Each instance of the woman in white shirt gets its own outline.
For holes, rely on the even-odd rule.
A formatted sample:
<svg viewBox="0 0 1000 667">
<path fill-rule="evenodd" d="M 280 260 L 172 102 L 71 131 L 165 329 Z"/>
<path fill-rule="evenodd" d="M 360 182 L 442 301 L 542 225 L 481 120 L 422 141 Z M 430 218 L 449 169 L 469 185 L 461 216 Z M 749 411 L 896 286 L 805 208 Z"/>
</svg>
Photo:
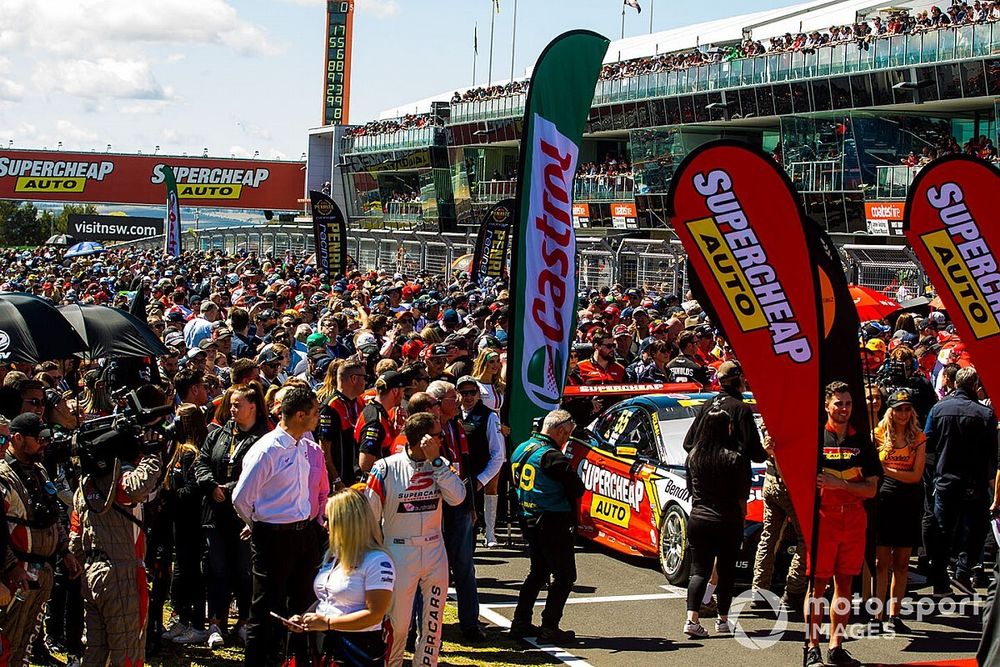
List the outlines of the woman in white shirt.
<svg viewBox="0 0 1000 667">
<path fill-rule="evenodd" d="M 324 632 L 322 649 L 331 665 L 347 667 L 379 667 L 385 664 L 387 646 L 384 634 L 383 623 L 391 603 L 395 574 L 394 562 L 382 546 L 381 531 L 363 494 L 349 487 L 330 497 L 326 511 L 329 533 L 329 550 L 314 581 L 317 603 L 313 611 L 289 619 L 288 627 L 294 631 Z"/>
</svg>

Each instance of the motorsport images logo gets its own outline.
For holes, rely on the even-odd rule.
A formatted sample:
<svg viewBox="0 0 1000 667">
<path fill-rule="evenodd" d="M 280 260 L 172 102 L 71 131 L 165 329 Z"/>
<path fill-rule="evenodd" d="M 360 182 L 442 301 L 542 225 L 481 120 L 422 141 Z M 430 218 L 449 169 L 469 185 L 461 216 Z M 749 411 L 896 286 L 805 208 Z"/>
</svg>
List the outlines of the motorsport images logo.
<svg viewBox="0 0 1000 667">
<path fill-rule="evenodd" d="M 779 597 L 767 589 L 760 589 L 756 592 L 765 601 L 776 618 L 772 627 L 766 636 L 750 636 L 741 625 L 739 621 L 741 613 L 748 608 L 754 598 L 754 589 L 748 589 L 733 599 L 730 609 L 729 619 L 733 627 L 733 637 L 741 645 L 747 648 L 757 650 L 770 648 L 781 640 L 788 625 L 788 614 L 782 605 Z"/>
<path fill-rule="evenodd" d="M 16 178 L 14 191 L 20 193 L 82 193 L 89 180 L 102 181 L 114 170 L 114 163 L 109 161 L 92 162 L 88 161 L 42 160 L 19 159 L 0 156 L 0 178 L 11 176 Z"/>
</svg>

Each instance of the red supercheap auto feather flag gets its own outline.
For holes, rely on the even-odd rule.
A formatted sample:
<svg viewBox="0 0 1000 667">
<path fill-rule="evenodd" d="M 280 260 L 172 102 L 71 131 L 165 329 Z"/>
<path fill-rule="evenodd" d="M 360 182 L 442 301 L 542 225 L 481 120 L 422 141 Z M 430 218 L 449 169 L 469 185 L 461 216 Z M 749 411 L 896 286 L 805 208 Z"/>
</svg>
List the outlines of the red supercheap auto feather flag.
<svg viewBox="0 0 1000 667">
<path fill-rule="evenodd" d="M 788 490 L 808 546 L 812 541 L 822 420 L 820 372 L 819 292 L 803 227 L 804 215 L 788 177 L 770 157 L 744 144 L 719 140 L 699 147 L 683 161 L 673 179 L 668 202 L 673 227 L 681 240 L 713 321 L 721 328 L 741 362 L 768 431 L 775 441 L 775 457 Z"/>
<path fill-rule="evenodd" d="M 992 396 L 1000 396 L 1000 279 L 998 256 L 1000 249 L 1000 219 L 995 198 L 1000 189 L 1000 171 L 982 160 L 970 156 L 954 155 L 934 161 L 920 172 L 911 187 L 906 204 L 904 218 L 904 233 L 926 271 L 968 351 L 983 384 Z"/>
</svg>

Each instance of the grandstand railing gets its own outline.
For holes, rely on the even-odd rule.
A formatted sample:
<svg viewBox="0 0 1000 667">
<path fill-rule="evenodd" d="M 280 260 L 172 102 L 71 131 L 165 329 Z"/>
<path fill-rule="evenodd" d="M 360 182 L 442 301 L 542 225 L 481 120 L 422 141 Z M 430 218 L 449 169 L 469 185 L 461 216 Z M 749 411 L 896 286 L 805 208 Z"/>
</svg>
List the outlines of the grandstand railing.
<svg viewBox="0 0 1000 667">
<path fill-rule="evenodd" d="M 495 203 L 507 198 L 512 198 L 516 196 L 517 180 L 493 180 L 491 181 L 483 181 L 476 183 L 475 192 L 475 200 L 480 203 Z"/>
<path fill-rule="evenodd" d="M 991 22 L 942 28 L 912 35 L 886 35 L 864 42 L 844 42 L 801 51 L 774 53 L 659 72 L 654 72 L 598 81 L 593 100 L 595 106 L 639 100 L 828 76 L 982 57 L 1000 54 L 1000 22 Z M 523 115 L 524 95 L 452 104 L 451 123 L 514 117 Z"/>
<path fill-rule="evenodd" d="M 834 192 L 843 190 L 843 168 L 841 159 L 791 162 L 786 167 L 793 182 L 800 192 Z"/>
<path fill-rule="evenodd" d="M 905 199 L 909 188 L 921 167 L 917 166 L 897 165 L 877 166 L 876 172 L 875 199 Z"/>
<path fill-rule="evenodd" d="M 444 128 L 436 126 L 421 127 L 376 134 L 352 136 L 346 134 L 342 140 L 342 153 L 364 153 L 421 148 L 439 144 L 444 142 Z"/>
<path fill-rule="evenodd" d="M 634 194 L 634 177 L 630 174 L 623 174 L 615 176 L 597 175 L 583 175 L 577 174 L 574 183 L 574 199 L 578 201 L 614 201 L 626 199 L 631 200 Z"/>
</svg>

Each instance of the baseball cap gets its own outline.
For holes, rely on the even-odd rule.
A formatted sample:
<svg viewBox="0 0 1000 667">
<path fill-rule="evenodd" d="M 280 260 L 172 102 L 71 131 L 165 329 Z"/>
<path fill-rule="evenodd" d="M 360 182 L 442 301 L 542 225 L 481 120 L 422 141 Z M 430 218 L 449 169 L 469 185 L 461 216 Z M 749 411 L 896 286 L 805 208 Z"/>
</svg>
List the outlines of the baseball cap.
<svg viewBox="0 0 1000 667">
<path fill-rule="evenodd" d="M 329 342 L 329 338 L 324 334 L 318 332 L 309 335 L 306 340 L 306 344 L 307 348 L 319 347 L 327 345 Z"/>
<path fill-rule="evenodd" d="M 629 337 L 632 335 L 629 331 L 627 326 L 623 325 L 616 325 L 612 331 L 612 336 L 616 338 L 621 337 Z"/>
<path fill-rule="evenodd" d="M 398 388 L 402 388 L 411 383 L 406 374 L 395 371 L 387 371 L 380 375 L 376 381 L 375 386 L 376 390 L 386 390 Z"/>
<path fill-rule="evenodd" d="M 870 321 L 862 324 L 862 335 L 865 340 L 881 336 L 889 332 L 891 328 L 877 321 Z"/>
<path fill-rule="evenodd" d="M 886 352 L 886 343 L 882 340 L 878 338 L 869 339 L 865 345 L 866 349 L 873 352 Z"/>
<path fill-rule="evenodd" d="M 280 360 L 280 356 L 275 352 L 272 346 L 268 346 L 257 356 L 256 360 L 258 364 L 267 364 Z"/>
<path fill-rule="evenodd" d="M 897 388 L 892 391 L 888 397 L 886 402 L 887 408 L 894 408 L 901 405 L 912 405 L 912 394 L 910 390 L 906 388 Z"/>
<path fill-rule="evenodd" d="M 215 341 L 210 338 L 204 338 L 198 343 L 198 347 L 200 350 L 207 351 L 207 348 L 213 346 L 217 347 L 216 341 Z"/>
<path fill-rule="evenodd" d="M 376 337 L 371 333 L 365 333 L 360 335 L 359 335 L 356 341 L 356 345 L 358 350 L 365 354 L 371 354 L 378 350 L 379 346 Z"/>
<path fill-rule="evenodd" d="M 424 358 L 435 357 L 446 357 L 448 354 L 448 349 L 446 345 L 440 344 L 429 346 L 423 350 L 423 354 Z"/>
<path fill-rule="evenodd" d="M 442 321 L 449 324 L 457 324 L 459 321 L 459 316 L 456 310 L 452 309 L 449 309 L 444 312 L 442 317 Z"/>
<path fill-rule="evenodd" d="M 402 356 L 411 359 L 417 359 L 425 344 L 419 340 L 410 340 L 402 345 Z"/>
<path fill-rule="evenodd" d="M 315 360 L 319 360 L 325 358 L 329 356 L 323 346 L 315 346 L 308 350 L 307 357 L 310 359 Z"/>
<path fill-rule="evenodd" d="M 9 424 L 9 429 L 11 433 L 20 433 L 26 436 L 30 436 L 38 438 L 51 437 L 52 431 L 46 427 L 41 417 L 34 413 L 24 413 L 14 418 Z"/>
<path fill-rule="evenodd" d="M 466 375 L 461 377 L 456 383 L 456 389 L 457 389 L 464 385 L 468 384 L 472 384 L 478 386 L 478 382 L 475 377 L 470 375 Z"/>
</svg>

